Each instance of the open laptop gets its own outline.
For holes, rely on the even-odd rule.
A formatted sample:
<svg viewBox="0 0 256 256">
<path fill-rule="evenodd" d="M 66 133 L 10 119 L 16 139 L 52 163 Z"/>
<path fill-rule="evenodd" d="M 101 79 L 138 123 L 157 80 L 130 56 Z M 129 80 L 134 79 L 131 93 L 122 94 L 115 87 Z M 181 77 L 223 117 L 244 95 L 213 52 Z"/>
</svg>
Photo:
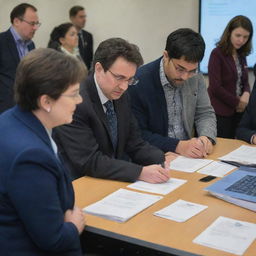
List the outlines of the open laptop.
<svg viewBox="0 0 256 256">
<path fill-rule="evenodd" d="M 241 168 L 226 176 L 216 182 L 205 189 L 206 190 L 210 192 L 225 195 L 231 197 L 248 201 L 252 202 L 256 202 L 256 169 L 251 168 L 241 167 Z"/>
</svg>

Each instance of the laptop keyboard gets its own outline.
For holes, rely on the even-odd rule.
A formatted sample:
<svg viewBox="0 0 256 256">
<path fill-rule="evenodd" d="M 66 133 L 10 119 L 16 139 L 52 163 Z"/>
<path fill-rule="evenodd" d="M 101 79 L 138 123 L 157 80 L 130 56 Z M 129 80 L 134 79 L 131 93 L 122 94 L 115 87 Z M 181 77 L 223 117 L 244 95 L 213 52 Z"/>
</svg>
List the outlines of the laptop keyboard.
<svg viewBox="0 0 256 256">
<path fill-rule="evenodd" d="M 236 182 L 229 187 L 224 190 L 235 192 L 252 196 L 256 196 L 256 176 L 248 175 L 246 175 L 246 176 Z"/>
</svg>

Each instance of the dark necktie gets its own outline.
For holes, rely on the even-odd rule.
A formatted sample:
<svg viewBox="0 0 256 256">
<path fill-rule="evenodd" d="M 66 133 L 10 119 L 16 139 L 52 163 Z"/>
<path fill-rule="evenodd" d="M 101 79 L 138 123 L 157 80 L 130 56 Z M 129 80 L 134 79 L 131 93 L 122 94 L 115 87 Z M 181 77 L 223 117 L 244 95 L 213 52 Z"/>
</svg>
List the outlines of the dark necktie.
<svg viewBox="0 0 256 256">
<path fill-rule="evenodd" d="M 118 139 L 117 130 L 117 119 L 116 115 L 112 101 L 108 100 L 104 105 L 106 108 L 106 114 L 107 120 L 110 130 L 110 132 L 112 143 L 114 147 L 114 149 L 116 149 L 117 143 L 117 137 Z"/>
<path fill-rule="evenodd" d="M 85 46 L 86 48 L 86 43 L 83 37 L 82 31 L 81 30 L 78 34 L 79 40 L 79 48 L 84 50 Z"/>
</svg>

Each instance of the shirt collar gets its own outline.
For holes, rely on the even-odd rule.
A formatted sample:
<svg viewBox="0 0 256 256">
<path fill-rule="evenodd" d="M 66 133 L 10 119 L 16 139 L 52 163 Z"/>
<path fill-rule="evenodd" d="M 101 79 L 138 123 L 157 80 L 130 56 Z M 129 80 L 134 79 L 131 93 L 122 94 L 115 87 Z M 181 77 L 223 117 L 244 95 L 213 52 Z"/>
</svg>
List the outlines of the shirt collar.
<svg viewBox="0 0 256 256">
<path fill-rule="evenodd" d="M 22 42 L 26 45 L 28 45 L 33 41 L 29 40 L 26 40 L 22 39 L 22 38 L 18 32 L 17 32 L 13 26 L 11 26 L 10 30 L 13 36 L 16 43 L 18 43 Z"/>
<path fill-rule="evenodd" d="M 168 86 L 172 88 L 174 87 L 169 81 L 166 76 L 164 70 L 164 68 L 163 57 L 160 62 L 160 67 L 159 71 L 160 75 L 160 80 L 163 87 L 166 86 Z"/>
<path fill-rule="evenodd" d="M 97 84 L 96 75 L 94 72 L 94 81 L 96 85 L 97 91 L 102 105 L 106 103 L 109 99 L 105 96 L 100 87 L 98 83 Z"/>
</svg>

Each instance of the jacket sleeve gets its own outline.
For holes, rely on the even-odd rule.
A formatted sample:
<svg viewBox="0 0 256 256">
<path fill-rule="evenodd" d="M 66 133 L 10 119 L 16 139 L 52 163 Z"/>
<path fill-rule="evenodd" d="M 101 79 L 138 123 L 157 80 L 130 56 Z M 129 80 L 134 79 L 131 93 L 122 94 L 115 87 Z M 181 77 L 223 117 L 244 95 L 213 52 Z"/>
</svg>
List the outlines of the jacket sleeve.
<svg viewBox="0 0 256 256">
<path fill-rule="evenodd" d="M 132 162 L 118 159 L 113 156 L 113 151 L 104 127 L 98 115 L 93 108 L 93 104 L 88 96 L 87 97 L 82 104 L 80 104 L 77 108 L 71 124 L 62 126 L 55 129 L 55 139 L 58 145 L 64 153 L 64 157 L 72 168 L 75 177 L 78 178 L 86 175 L 94 177 L 132 182 L 138 179 L 142 170 L 142 166 Z M 130 121 L 127 117 L 127 120 L 124 120 L 126 126 L 130 126 Z M 126 137 L 122 137 L 124 143 L 128 143 Z"/>
<path fill-rule="evenodd" d="M 152 86 L 153 78 L 148 74 L 143 74 L 139 76 L 139 82 L 137 85 L 129 87 L 129 91 L 130 97 L 132 110 L 137 120 L 142 133 L 142 137 L 152 145 L 160 149 L 164 152 L 168 152 L 170 151 L 175 152 L 177 144 L 179 143 L 179 139 L 173 138 L 168 137 L 167 135 L 163 134 L 166 127 L 164 122 L 157 122 L 156 117 L 164 115 L 164 113 L 159 112 L 162 110 L 154 108 L 153 104 L 155 104 L 157 95 L 154 95 L 153 103 L 151 100 L 149 94 L 153 92 L 148 91 L 148 87 Z M 149 81 L 151 77 L 152 81 Z M 165 101 L 165 98 L 161 99 Z"/>
<path fill-rule="evenodd" d="M 60 171 L 56 163 L 56 159 L 47 152 L 41 149 L 31 149 L 23 152 L 15 159 L 7 182 L 7 187 L 8 195 L 15 208 L 31 239 L 40 248 L 46 251 L 62 253 L 69 251 L 80 251 L 80 243 L 78 230 L 73 223 L 68 222 L 64 222 L 64 215 L 60 199 L 61 195 L 59 193 L 59 181 Z"/>
<path fill-rule="evenodd" d="M 217 98 L 221 101 L 235 109 L 239 102 L 239 99 L 227 88 L 225 88 L 225 81 L 223 81 L 223 76 L 227 76 L 226 77 L 227 80 L 228 76 L 232 77 L 235 75 L 227 73 L 223 74 L 224 67 L 226 61 L 220 52 L 215 49 L 211 53 L 208 66 L 209 84 L 209 91 L 210 89 L 212 95 Z"/>
<path fill-rule="evenodd" d="M 251 142 L 251 137 L 256 134 L 256 107 L 255 109 L 256 103 L 256 88 L 254 83 L 254 88 L 251 94 L 249 102 L 246 108 L 241 121 L 237 129 L 236 133 L 237 139 L 240 139 L 245 141 L 249 143 Z"/>
<path fill-rule="evenodd" d="M 195 126 L 199 137 L 200 136 L 206 136 L 210 138 L 214 141 L 216 142 L 217 129 L 216 124 L 216 119 L 215 112 L 211 104 L 207 91 L 206 85 L 204 81 L 204 79 L 202 75 L 198 75 L 198 92 L 197 90 L 198 95 L 196 104 L 195 119 L 194 118 Z"/>
<path fill-rule="evenodd" d="M 141 132 L 136 119 L 133 114 L 131 114 L 130 123 L 130 130 L 129 137 L 127 140 L 126 152 L 128 153 L 132 160 L 132 161 L 142 165 L 159 164 L 165 161 L 165 159 L 163 151 L 154 146 L 151 145 L 147 142 L 141 137 Z"/>
</svg>

